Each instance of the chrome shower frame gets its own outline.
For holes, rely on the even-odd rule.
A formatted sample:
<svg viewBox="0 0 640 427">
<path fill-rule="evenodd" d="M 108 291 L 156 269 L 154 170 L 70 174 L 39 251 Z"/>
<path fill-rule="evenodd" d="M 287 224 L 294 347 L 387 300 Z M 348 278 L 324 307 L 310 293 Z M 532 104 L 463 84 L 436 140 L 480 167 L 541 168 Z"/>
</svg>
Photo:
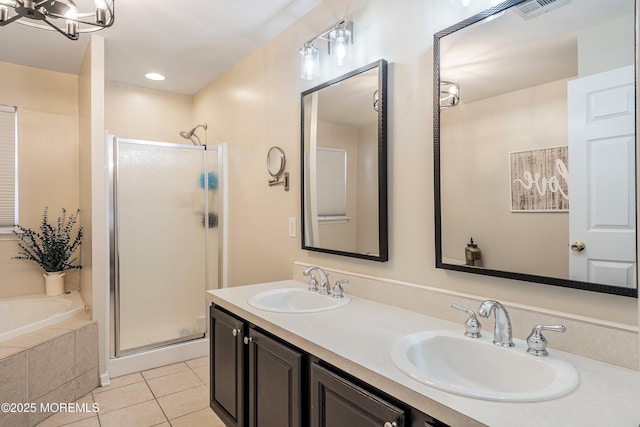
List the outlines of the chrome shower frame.
<svg viewBox="0 0 640 427">
<path fill-rule="evenodd" d="M 120 347 L 120 312 L 119 305 L 120 289 L 119 272 L 117 195 L 118 173 L 118 143 L 122 142 L 134 144 L 173 147 L 180 149 L 199 150 L 203 151 L 203 163 L 207 165 L 207 151 L 215 151 L 218 155 L 217 167 L 220 178 L 226 175 L 224 158 L 225 150 L 224 146 L 192 146 L 181 144 L 119 138 L 109 134 L 107 150 L 109 182 L 108 197 L 109 210 L 108 214 L 109 228 L 109 275 L 110 279 L 109 288 L 110 316 L 110 347 L 109 354 L 112 359 L 142 352 L 148 350 L 161 348 L 176 344 L 203 338 L 208 336 L 207 310 L 208 306 L 205 300 L 205 328 L 204 332 L 129 349 L 122 351 Z M 218 215 L 218 226 L 221 231 L 218 241 L 218 272 L 217 283 L 219 288 L 226 285 L 226 274 L 223 251 L 226 250 L 224 241 L 226 237 L 225 226 L 225 214 L 226 210 L 222 205 L 224 201 L 224 195 L 220 194 L 221 209 Z M 205 261 L 205 273 L 203 291 L 207 289 L 210 273 L 209 263 Z M 205 190 L 204 205 L 205 211 L 209 212 L 209 203 Z M 205 230 L 209 229 L 209 217 L 205 214 L 204 219 Z M 205 259 L 209 258 L 209 245 L 205 244 Z"/>
</svg>

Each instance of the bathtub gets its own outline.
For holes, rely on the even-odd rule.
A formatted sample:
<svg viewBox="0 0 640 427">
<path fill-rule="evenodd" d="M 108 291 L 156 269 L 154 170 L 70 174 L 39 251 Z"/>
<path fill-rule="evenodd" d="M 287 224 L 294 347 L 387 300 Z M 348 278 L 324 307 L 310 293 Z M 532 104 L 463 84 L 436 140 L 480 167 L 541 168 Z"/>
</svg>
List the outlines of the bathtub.
<svg viewBox="0 0 640 427">
<path fill-rule="evenodd" d="M 0 343 L 28 332 L 36 330 L 70 318 L 81 312 L 85 309 L 85 305 L 78 291 L 73 291 L 69 293 L 55 297 L 48 297 L 44 294 L 5 298 L 0 299 Z"/>
</svg>

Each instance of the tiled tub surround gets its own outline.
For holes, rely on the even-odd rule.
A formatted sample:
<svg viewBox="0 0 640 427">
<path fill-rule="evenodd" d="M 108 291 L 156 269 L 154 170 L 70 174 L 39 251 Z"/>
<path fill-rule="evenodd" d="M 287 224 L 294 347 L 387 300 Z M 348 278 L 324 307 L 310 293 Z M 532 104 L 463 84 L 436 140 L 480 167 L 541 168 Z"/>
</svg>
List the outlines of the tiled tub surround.
<svg viewBox="0 0 640 427">
<path fill-rule="evenodd" d="M 640 359 L 638 343 L 638 328 L 627 325 L 601 321 L 584 317 L 572 316 L 520 304 L 516 304 L 491 296 L 484 297 L 448 291 L 390 279 L 373 277 L 350 272 L 323 268 L 330 275 L 331 285 L 338 279 L 349 279 L 350 283 L 345 288 L 345 294 L 353 295 L 434 317 L 454 322 L 462 325 L 466 318 L 463 314 L 451 309 L 451 304 L 455 303 L 476 310 L 485 299 L 498 299 L 507 309 L 511 320 L 514 337 L 525 340 L 536 324 L 552 325 L 564 324 L 568 330 L 563 334 L 550 333 L 546 334 L 550 347 L 611 364 L 635 370 L 640 370 Z M 301 273 L 310 265 L 296 261 L 294 264 L 293 279 L 306 283 L 310 280 Z M 493 316 L 489 319 L 480 319 L 483 324 L 483 330 L 491 332 L 493 328 Z"/>
<path fill-rule="evenodd" d="M 534 403 L 505 403 L 468 398 L 441 391 L 418 382 L 401 373 L 390 361 L 389 351 L 393 343 L 405 335 L 425 330 L 448 330 L 464 332 L 463 319 L 452 322 L 351 295 L 351 304 L 335 310 L 306 314 L 287 314 L 264 311 L 253 307 L 246 301 L 257 292 L 296 285 L 306 289 L 307 283 L 291 280 L 207 291 L 210 300 L 247 321 L 383 391 L 403 402 L 452 426 L 460 427 L 488 425 L 494 427 L 536 427 L 579 426 L 583 427 L 622 426 L 637 427 L 640 420 L 640 407 L 636 402 L 640 392 L 640 372 L 559 351 L 554 345 L 555 340 L 551 339 L 549 350 L 554 356 L 564 358 L 574 365 L 579 372 L 580 384 L 574 392 L 554 400 Z M 484 329 L 485 333 L 492 334 L 492 318 Z M 422 295 L 419 300 L 423 302 L 427 299 Z"/>
<path fill-rule="evenodd" d="M 11 339 L 0 343 L 0 403 L 25 403 L 34 404 L 39 410 L 41 403 L 71 403 L 95 389 L 99 384 L 98 359 L 98 338 L 97 322 L 89 320 L 88 313 L 83 313 L 75 317 Z M 0 427 L 22 427 L 33 426 L 51 414 L 38 412 L 33 413 L 23 412 L 0 412 Z"/>
</svg>

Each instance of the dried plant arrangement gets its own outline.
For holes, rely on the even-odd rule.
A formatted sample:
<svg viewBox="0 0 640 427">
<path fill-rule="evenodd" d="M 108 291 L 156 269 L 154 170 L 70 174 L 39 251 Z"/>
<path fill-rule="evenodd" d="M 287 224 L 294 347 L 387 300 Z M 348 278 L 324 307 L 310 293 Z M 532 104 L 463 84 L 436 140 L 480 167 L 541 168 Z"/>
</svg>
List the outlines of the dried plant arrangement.
<svg viewBox="0 0 640 427">
<path fill-rule="evenodd" d="M 73 214 L 68 215 L 66 210 L 62 208 L 62 216 L 58 217 L 55 224 L 50 224 L 48 220 L 48 208 L 45 208 L 40 228 L 40 232 L 17 225 L 18 231 L 14 232 L 20 241 L 18 245 L 20 249 L 17 256 L 12 259 L 26 260 L 35 262 L 46 272 L 57 272 L 81 268 L 76 257 L 72 258 L 73 254 L 80 244 L 83 233 L 82 227 L 79 227 L 73 238 L 74 228 L 78 220 L 80 209 L 76 210 Z"/>
</svg>

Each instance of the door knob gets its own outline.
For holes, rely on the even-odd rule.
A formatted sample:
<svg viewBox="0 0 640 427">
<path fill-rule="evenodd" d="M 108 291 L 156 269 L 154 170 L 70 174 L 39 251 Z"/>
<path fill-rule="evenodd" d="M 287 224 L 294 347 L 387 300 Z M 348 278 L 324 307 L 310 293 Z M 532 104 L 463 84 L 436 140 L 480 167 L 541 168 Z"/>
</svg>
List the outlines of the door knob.
<svg viewBox="0 0 640 427">
<path fill-rule="evenodd" d="M 252 337 L 244 337 L 243 341 L 244 341 L 245 344 L 248 344 L 254 341 L 254 338 Z"/>
<path fill-rule="evenodd" d="M 232 329 L 232 334 L 235 338 L 239 333 L 240 335 L 241 330 L 239 328 L 236 328 Z"/>
<path fill-rule="evenodd" d="M 570 245 L 572 251 L 577 252 L 579 252 L 585 249 L 585 245 L 584 243 L 580 241 L 577 241 Z"/>
</svg>

